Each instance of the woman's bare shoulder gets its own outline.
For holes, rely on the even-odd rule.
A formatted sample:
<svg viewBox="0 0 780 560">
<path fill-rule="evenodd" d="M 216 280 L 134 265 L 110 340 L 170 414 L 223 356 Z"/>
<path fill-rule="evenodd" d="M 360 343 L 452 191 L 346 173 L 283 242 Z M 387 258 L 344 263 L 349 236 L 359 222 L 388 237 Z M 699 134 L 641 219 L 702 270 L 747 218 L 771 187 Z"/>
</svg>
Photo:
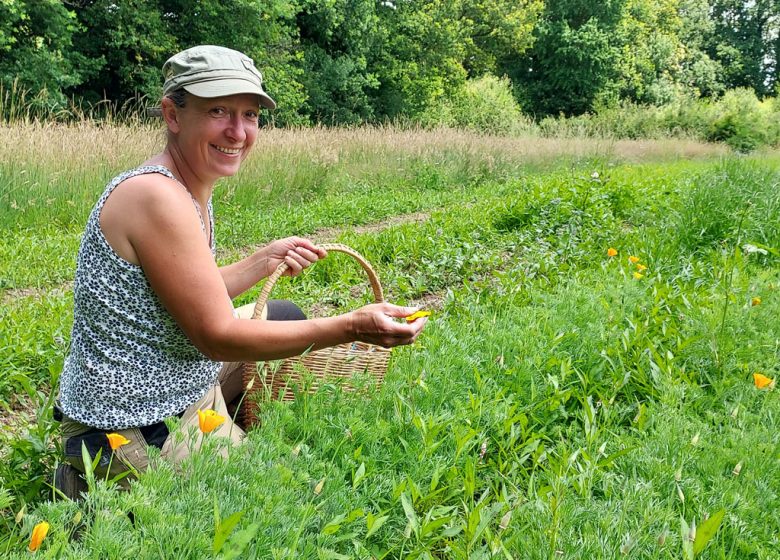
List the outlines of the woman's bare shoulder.
<svg viewBox="0 0 780 560">
<path fill-rule="evenodd" d="M 192 204 L 190 195 L 180 182 L 161 173 L 146 173 L 128 178 L 115 187 L 108 200 L 117 195 L 118 199 L 143 205 L 167 202 L 183 201 Z"/>
<path fill-rule="evenodd" d="M 202 235 L 200 222 L 188 191 L 178 182 L 162 174 L 152 173 L 135 176 L 127 179 L 118 185 L 106 200 L 100 214 L 100 225 L 106 239 L 116 252 L 127 261 L 136 264 L 140 263 L 136 247 L 140 240 L 153 241 L 170 240 L 171 232 L 179 231 L 188 233 L 195 239 Z"/>
</svg>

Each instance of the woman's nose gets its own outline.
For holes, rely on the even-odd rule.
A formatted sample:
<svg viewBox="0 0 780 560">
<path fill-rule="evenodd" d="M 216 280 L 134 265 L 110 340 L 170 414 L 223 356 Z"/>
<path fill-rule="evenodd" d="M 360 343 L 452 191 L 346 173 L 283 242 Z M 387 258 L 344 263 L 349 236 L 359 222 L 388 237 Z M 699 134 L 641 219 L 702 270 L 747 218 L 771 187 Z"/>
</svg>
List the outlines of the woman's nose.
<svg viewBox="0 0 780 560">
<path fill-rule="evenodd" d="M 233 140 L 242 141 L 246 138 L 246 134 L 242 117 L 240 114 L 233 114 L 230 119 L 229 125 L 225 131 L 228 137 Z"/>
</svg>

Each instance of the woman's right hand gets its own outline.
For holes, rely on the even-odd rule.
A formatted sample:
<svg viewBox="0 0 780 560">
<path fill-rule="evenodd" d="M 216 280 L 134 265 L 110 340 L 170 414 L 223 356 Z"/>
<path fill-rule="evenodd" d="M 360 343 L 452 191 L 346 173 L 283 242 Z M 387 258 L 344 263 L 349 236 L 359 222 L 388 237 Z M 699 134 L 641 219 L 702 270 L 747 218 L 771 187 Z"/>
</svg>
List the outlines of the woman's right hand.
<svg viewBox="0 0 780 560">
<path fill-rule="evenodd" d="M 397 321 L 412 314 L 419 309 L 415 307 L 403 307 L 384 302 L 367 305 L 347 314 L 351 321 L 351 336 L 356 340 L 389 348 L 395 346 L 412 344 L 419 335 L 427 322 L 428 318 L 420 318 L 411 323 Z"/>
</svg>

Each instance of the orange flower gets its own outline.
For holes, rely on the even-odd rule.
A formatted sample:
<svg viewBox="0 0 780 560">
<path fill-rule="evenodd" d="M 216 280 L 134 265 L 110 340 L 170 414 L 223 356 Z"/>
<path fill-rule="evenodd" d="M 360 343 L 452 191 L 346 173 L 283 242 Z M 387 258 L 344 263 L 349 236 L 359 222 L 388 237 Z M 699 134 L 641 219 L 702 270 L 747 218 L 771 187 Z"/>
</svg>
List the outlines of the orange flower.
<svg viewBox="0 0 780 560">
<path fill-rule="evenodd" d="M 40 546 L 45 538 L 49 530 L 50 526 L 48 522 L 43 521 L 36 524 L 33 530 L 28 548 L 31 553 L 37 551 Z"/>
<path fill-rule="evenodd" d="M 761 304 L 762 302 L 761 298 L 757 296 L 751 298 L 751 306 L 756 306 Z"/>
<path fill-rule="evenodd" d="M 629 256 L 628 258 L 631 263 L 634 264 L 638 263 L 640 259 L 639 257 L 635 256 Z"/>
<path fill-rule="evenodd" d="M 216 410 L 208 409 L 206 410 L 198 410 L 199 422 L 200 430 L 205 434 L 210 433 L 223 423 L 225 422 L 225 417 L 217 413 Z"/>
<path fill-rule="evenodd" d="M 406 317 L 405 318 L 405 319 L 407 323 L 411 323 L 418 319 L 419 318 L 426 317 L 431 315 L 431 311 L 418 311 Z"/>
<path fill-rule="evenodd" d="M 113 451 L 124 445 L 130 443 L 130 440 L 126 438 L 120 434 L 116 433 L 110 433 L 106 435 L 110 446 Z"/>
<path fill-rule="evenodd" d="M 614 248 L 610 247 L 607 251 L 607 255 L 610 257 L 615 257 L 618 253 L 618 251 Z"/>
<path fill-rule="evenodd" d="M 754 385 L 759 389 L 772 389 L 775 385 L 775 381 L 771 378 L 759 373 L 754 373 L 753 376 L 754 381 Z"/>
<path fill-rule="evenodd" d="M 647 266 L 646 266 L 642 264 L 637 264 L 636 266 L 637 270 L 641 272 L 647 269 Z"/>
<path fill-rule="evenodd" d="M 634 272 L 633 275 L 634 279 L 639 280 L 643 278 L 644 276 L 644 275 L 638 272 Z"/>
</svg>

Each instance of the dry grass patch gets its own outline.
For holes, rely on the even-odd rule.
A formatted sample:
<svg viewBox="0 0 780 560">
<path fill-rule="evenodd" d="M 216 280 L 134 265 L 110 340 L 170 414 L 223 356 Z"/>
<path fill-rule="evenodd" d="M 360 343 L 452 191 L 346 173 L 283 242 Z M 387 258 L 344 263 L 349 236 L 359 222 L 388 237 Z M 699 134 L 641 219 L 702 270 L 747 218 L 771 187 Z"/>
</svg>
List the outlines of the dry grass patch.
<svg viewBox="0 0 780 560">
<path fill-rule="evenodd" d="M 260 134 L 257 147 L 247 162 L 249 170 L 272 162 L 289 166 L 302 159 L 327 166 L 333 166 L 347 162 L 358 166 L 361 162 L 373 166 L 379 159 L 391 167 L 397 157 L 423 157 L 434 161 L 450 151 L 469 161 L 490 161 L 495 158 L 520 163 L 551 160 L 562 157 L 608 157 L 632 162 L 668 158 L 688 158 L 726 154 L 727 147 L 690 140 L 603 140 L 588 138 L 552 138 L 493 136 L 453 129 L 405 130 L 389 127 L 331 128 L 314 128 L 301 129 L 265 129 Z M 58 169 L 64 174 L 74 169 L 103 168 L 117 171 L 136 165 L 163 147 L 165 137 L 161 124 L 156 122 L 133 126 L 102 125 L 84 122 L 75 124 L 48 124 L 37 123 L 0 126 L 0 165 L 24 166 L 30 164 Z"/>
</svg>

